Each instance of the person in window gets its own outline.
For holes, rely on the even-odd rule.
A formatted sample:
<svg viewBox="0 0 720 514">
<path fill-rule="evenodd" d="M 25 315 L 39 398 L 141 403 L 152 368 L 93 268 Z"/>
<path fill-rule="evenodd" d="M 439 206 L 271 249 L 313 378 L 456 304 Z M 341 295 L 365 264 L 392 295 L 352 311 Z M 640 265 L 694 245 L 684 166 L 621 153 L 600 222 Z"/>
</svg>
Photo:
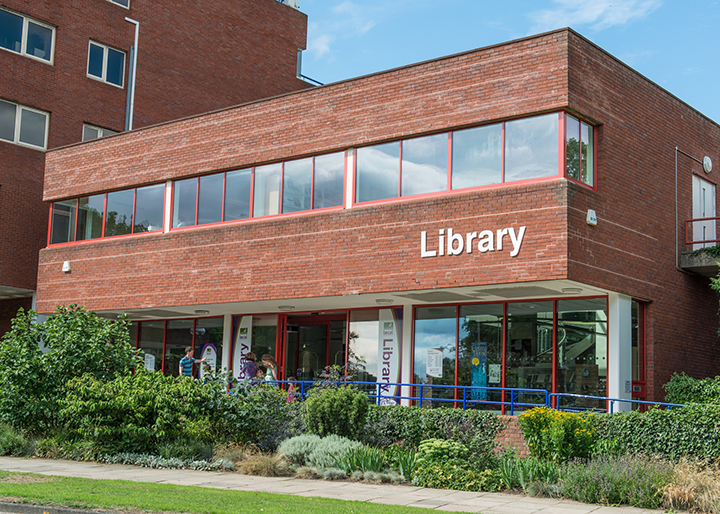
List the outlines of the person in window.
<svg viewBox="0 0 720 514">
<path fill-rule="evenodd" d="M 252 352 L 248 352 L 244 357 L 246 361 L 243 368 L 243 377 L 247 380 L 253 380 L 257 375 L 258 367 L 256 363 L 256 355 Z"/>
<path fill-rule="evenodd" d="M 185 357 L 182 358 L 179 363 L 179 372 L 180 376 L 192 377 L 193 365 L 196 363 L 206 362 L 206 358 L 200 359 L 195 359 L 193 355 L 193 350 L 192 346 L 185 347 Z"/>
<path fill-rule="evenodd" d="M 263 364 L 266 368 L 265 377 L 265 381 L 268 382 L 277 381 L 277 364 L 273 356 L 269 354 L 264 354 L 261 359 Z"/>
</svg>

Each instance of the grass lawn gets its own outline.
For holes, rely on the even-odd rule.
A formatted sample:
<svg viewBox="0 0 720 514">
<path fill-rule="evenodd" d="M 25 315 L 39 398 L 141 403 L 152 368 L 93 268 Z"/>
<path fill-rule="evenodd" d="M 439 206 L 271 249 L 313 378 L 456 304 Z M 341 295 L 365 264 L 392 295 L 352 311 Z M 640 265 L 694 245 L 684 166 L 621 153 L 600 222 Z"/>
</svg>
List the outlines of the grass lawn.
<svg viewBox="0 0 720 514">
<path fill-rule="evenodd" d="M 318 498 L 311 498 L 288 495 L 223 490 L 197 487 L 109 480 L 97 480 L 0 471 L 0 499 L 46 504 L 64 505 L 79 508 L 99 508 L 123 510 L 138 510 L 154 512 L 177 512 L 219 514 L 257 513 L 278 514 L 336 514 L 340 513 L 355 514 L 426 514 L 435 511 L 420 508 Z"/>
</svg>

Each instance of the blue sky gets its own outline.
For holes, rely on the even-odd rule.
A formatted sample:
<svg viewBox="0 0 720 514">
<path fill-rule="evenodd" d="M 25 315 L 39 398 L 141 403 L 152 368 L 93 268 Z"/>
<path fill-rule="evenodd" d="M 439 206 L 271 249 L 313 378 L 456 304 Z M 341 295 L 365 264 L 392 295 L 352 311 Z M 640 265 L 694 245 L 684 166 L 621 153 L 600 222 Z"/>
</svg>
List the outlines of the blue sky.
<svg viewBox="0 0 720 514">
<path fill-rule="evenodd" d="M 509 0 L 300 0 L 300 10 L 308 15 L 308 48 L 303 54 L 303 74 L 324 83 L 346 79 L 568 26 L 584 36 L 715 121 L 720 123 L 720 0 Z"/>
</svg>

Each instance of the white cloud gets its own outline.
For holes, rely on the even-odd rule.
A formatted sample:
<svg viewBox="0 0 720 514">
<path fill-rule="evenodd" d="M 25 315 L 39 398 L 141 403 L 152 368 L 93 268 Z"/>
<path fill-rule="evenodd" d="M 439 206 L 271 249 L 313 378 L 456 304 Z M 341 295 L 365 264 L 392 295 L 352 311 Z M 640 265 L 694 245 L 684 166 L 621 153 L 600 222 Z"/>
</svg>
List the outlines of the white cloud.
<svg viewBox="0 0 720 514">
<path fill-rule="evenodd" d="M 552 0 L 556 7 L 533 12 L 528 15 L 536 23 L 531 32 L 541 32 L 567 26 L 573 27 L 588 26 L 595 30 L 602 30 L 613 26 L 626 24 L 630 22 L 644 18 L 662 5 L 662 0 L 596 0 L 586 3 L 580 3 L 575 0 Z"/>
<path fill-rule="evenodd" d="M 330 46 L 335 38 L 328 34 L 323 34 L 318 36 L 314 37 L 308 41 L 307 51 L 313 54 L 318 58 L 324 56 L 330 52 Z"/>
</svg>

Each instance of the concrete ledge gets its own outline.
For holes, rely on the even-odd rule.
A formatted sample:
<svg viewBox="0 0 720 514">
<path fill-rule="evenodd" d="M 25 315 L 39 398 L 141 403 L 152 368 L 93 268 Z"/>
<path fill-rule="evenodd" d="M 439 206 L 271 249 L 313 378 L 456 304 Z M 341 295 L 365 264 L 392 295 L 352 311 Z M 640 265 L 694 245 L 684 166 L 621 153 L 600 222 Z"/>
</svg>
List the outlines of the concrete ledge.
<svg viewBox="0 0 720 514">
<path fill-rule="evenodd" d="M 700 252 L 696 255 L 692 254 L 695 252 L 682 252 L 680 258 L 680 265 L 682 269 L 708 277 L 713 277 L 717 276 L 720 267 L 717 263 L 720 262 L 720 257 L 713 257 L 704 252 Z"/>
</svg>

